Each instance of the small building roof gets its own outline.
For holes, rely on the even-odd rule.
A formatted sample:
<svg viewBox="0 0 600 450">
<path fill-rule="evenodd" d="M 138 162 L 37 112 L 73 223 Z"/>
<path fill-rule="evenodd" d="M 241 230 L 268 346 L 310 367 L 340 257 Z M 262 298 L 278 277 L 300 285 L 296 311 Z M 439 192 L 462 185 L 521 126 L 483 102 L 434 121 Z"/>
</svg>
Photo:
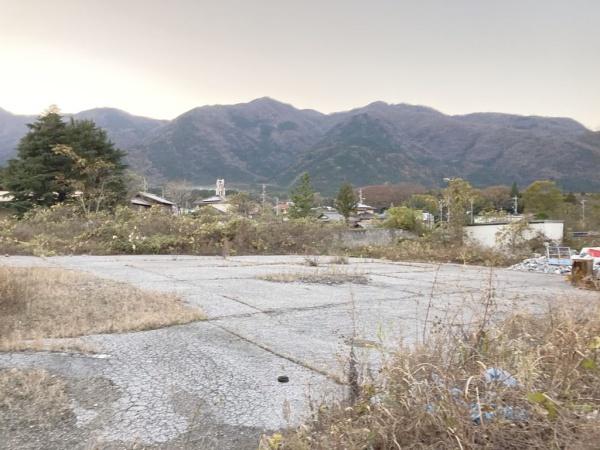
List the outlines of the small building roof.
<svg viewBox="0 0 600 450">
<path fill-rule="evenodd" d="M 171 206 L 175 206 L 175 204 L 174 203 L 154 194 L 146 192 L 138 192 L 132 201 L 132 204 L 134 199 L 141 197 L 142 199 L 149 200 L 153 201 L 153 202 Z"/>
<path fill-rule="evenodd" d="M 131 199 L 131 203 L 135 205 L 144 206 L 146 206 L 149 207 L 153 204 L 141 198 L 135 197 Z"/>
<path fill-rule="evenodd" d="M 209 197 L 195 201 L 194 204 L 198 205 L 209 204 L 221 203 L 226 202 L 224 198 L 220 196 L 215 195 L 210 197 Z"/>
</svg>

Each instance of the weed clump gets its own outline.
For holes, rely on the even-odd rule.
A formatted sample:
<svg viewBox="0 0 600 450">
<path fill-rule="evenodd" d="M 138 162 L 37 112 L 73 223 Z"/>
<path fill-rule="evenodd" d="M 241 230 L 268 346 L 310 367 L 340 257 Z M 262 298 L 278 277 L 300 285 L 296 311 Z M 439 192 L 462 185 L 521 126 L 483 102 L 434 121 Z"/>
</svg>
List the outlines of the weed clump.
<svg viewBox="0 0 600 450">
<path fill-rule="evenodd" d="M 47 349 L 44 339 L 72 337 L 101 333 L 144 330 L 203 319 L 201 311 L 186 305 L 174 295 L 144 291 L 125 284 L 102 280 L 87 274 L 59 269 L 37 268 L 12 268 L 0 267 L 0 351 L 29 349 Z"/>
<path fill-rule="evenodd" d="M 301 283 L 318 284 L 337 285 L 346 283 L 361 284 L 367 284 L 369 280 L 367 276 L 357 272 L 353 272 L 331 269 L 321 270 L 301 272 L 289 272 L 266 274 L 257 278 L 266 281 L 284 283 L 292 283 L 296 282 Z"/>
<path fill-rule="evenodd" d="M 600 435 L 600 307 L 584 310 L 551 311 L 541 316 L 515 315 L 488 329 L 468 337 L 461 333 L 443 332 L 415 348 L 402 348 L 383 369 L 380 379 L 362 382 L 357 400 L 349 404 L 321 408 L 313 420 L 293 431 L 263 438 L 261 449 L 373 449 L 422 448 L 432 449 L 449 448 L 471 449 L 480 448 L 503 449 L 542 448 L 597 448 Z"/>
</svg>

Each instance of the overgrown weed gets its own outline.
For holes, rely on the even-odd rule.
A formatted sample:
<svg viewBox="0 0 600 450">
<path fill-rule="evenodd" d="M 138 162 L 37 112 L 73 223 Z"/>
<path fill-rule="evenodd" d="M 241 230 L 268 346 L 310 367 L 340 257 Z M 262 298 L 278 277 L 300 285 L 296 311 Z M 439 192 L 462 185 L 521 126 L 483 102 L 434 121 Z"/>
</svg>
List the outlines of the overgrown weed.
<svg viewBox="0 0 600 450">
<path fill-rule="evenodd" d="M 77 341 L 65 347 L 55 342 L 46 342 L 47 338 L 66 338 L 92 334 L 142 330 L 189 322 L 205 318 L 200 310 L 186 305 L 174 295 L 142 291 L 126 284 L 101 280 L 87 274 L 59 269 L 39 268 L 14 268 L 0 267 L 0 351 L 32 349 L 43 350 L 86 350 Z"/>
<path fill-rule="evenodd" d="M 401 347 L 384 367 L 378 380 L 363 380 L 358 398 L 353 402 L 320 409 L 319 414 L 306 424 L 293 431 L 262 439 L 262 449 L 372 449 L 425 448 L 429 449 L 454 448 L 470 449 L 575 448 L 597 448 L 600 435 L 600 307 L 574 304 L 571 308 L 551 309 L 543 314 L 515 314 L 498 323 L 487 322 L 486 327 L 474 328 L 469 333 L 452 327 L 433 334 L 415 347 Z"/>
</svg>

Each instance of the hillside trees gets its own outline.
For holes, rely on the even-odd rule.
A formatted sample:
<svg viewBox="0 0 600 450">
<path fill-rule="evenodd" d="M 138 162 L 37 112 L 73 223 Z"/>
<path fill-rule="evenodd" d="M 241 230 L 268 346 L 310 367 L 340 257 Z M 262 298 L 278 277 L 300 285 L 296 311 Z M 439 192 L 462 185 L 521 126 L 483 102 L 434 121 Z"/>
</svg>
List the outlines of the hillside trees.
<svg viewBox="0 0 600 450">
<path fill-rule="evenodd" d="M 17 149 L 17 158 L 10 160 L 4 172 L 2 182 L 14 197 L 11 207 L 21 214 L 37 205 L 48 206 L 66 201 L 77 191 L 85 211 L 96 210 L 112 205 L 121 199 L 125 192 L 123 152 L 117 149 L 108 139 L 105 132 L 90 121 L 73 121 L 65 123 L 56 107 L 51 107 L 46 113 L 39 117 L 37 121 L 28 125 L 29 131 L 21 140 Z"/>
</svg>

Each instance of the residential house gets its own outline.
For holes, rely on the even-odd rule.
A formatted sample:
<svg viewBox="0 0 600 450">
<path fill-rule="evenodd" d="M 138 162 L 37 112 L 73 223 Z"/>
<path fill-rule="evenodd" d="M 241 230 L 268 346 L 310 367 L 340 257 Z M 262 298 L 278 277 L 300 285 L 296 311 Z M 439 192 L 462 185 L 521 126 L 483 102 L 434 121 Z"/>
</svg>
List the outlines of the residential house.
<svg viewBox="0 0 600 450">
<path fill-rule="evenodd" d="M 176 204 L 172 202 L 154 194 L 146 192 L 138 192 L 130 201 L 133 207 L 140 209 L 146 209 L 155 206 L 163 208 L 170 211 L 174 213 L 177 212 L 177 208 Z"/>
</svg>

